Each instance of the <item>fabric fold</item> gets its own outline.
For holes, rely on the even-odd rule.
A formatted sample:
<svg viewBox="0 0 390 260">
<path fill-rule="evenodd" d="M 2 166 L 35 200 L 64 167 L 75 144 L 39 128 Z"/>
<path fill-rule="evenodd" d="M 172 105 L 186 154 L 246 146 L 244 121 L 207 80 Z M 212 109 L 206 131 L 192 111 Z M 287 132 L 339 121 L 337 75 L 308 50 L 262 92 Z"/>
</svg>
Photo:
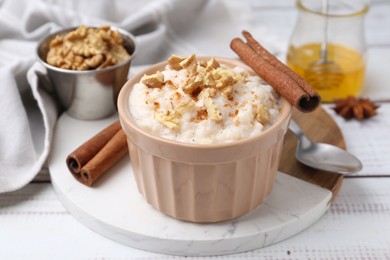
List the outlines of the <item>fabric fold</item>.
<svg viewBox="0 0 390 260">
<path fill-rule="evenodd" d="M 173 43 L 166 40 L 168 29 L 172 27 L 171 22 L 179 23 L 183 26 L 190 25 L 196 14 L 206 4 L 207 0 L 192 1 L 178 0 L 130 1 L 107 1 L 101 0 L 92 2 L 84 0 L 62 1 L 56 0 L 52 1 L 4 0 L 0 6 L 0 93 L 1 99 L 0 106 L 0 193 L 14 191 L 29 183 L 38 174 L 48 157 L 55 125 L 58 115 L 57 104 L 50 94 L 50 84 L 47 80 L 45 68 L 39 64 L 35 62 L 35 52 L 38 42 L 47 35 L 65 27 L 77 26 L 81 24 L 90 25 L 98 25 L 107 24 L 119 27 L 134 33 L 137 39 L 138 47 L 133 65 L 143 65 L 156 62 L 171 54 L 166 51 L 174 49 Z"/>
</svg>

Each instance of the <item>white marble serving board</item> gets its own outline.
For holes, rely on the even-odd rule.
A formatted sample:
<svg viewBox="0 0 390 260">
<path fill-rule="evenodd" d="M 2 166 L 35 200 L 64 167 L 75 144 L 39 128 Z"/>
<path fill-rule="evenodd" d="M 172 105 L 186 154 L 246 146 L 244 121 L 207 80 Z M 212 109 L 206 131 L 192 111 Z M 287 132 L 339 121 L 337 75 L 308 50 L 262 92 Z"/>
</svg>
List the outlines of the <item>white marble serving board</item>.
<svg viewBox="0 0 390 260">
<path fill-rule="evenodd" d="M 330 191 L 280 172 L 277 176 L 273 191 L 264 204 L 246 215 L 235 220 L 212 224 L 197 224 L 180 221 L 167 216 L 161 213 L 148 204 L 138 192 L 133 176 L 129 158 L 126 156 L 103 176 L 93 188 L 82 185 L 68 172 L 65 161 L 66 156 L 85 141 L 117 119 L 116 115 L 106 119 L 95 121 L 81 121 L 64 114 L 58 120 L 55 132 L 49 166 L 53 186 L 60 200 L 73 216 L 88 227 L 101 235 L 128 246 L 148 251 L 174 255 L 196 256 L 233 254 L 260 248 L 279 242 L 302 231 L 320 218 L 328 209 L 332 195 Z"/>
</svg>

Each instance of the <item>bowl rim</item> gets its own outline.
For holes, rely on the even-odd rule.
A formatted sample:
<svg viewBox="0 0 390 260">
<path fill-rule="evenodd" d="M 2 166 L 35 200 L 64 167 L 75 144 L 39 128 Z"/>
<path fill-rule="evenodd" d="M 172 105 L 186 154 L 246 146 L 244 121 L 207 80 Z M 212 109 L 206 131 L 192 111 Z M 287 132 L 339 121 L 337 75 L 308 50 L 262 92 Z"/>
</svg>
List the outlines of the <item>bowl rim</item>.
<svg viewBox="0 0 390 260">
<path fill-rule="evenodd" d="M 284 122 L 290 118 L 292 109 L 291 105 L 284 97 L 279 94 L 281 103 L 280 106 L 280 113 L 276 122 L 268 128 L 263 131 L 259 134 L 246 138 L 229 142 L 208 144 L 188 143 L 165 138 L 150 133 L 142 129 L 132 118 L 128 104 L 131 90 L 134 84 L 138 83 L 143 75 L 151 70 L 157 71 L 159 69 L 163 69 L 167 64 L 167 60 L 159 63 L 149 66 L 135 74 L 128 80 L 122 88 L 118 96 L 117 107 L 121 124 L 125 123 L 127 124 L 121 128 L 126 129 L 126 125 L 130 126 L 134 130 L 143 136 L 154 141 L 170 145 L 186 148 L 190 148 L 203 150 L 228 148 L 234 146 L 244 145 L 253 142 L 270 134 L 276 129 L 279 129 Z M 217 61 L 230 67 L 233 65 L 242 67 L 253 75 L 257 75 L 252 69 L 240 60 L 231 58 L 214 56 L 197 56 L 197 60 L 215 58 Z"/>
<path fill-rule="evenodd" d="M 103 72 L 110 71 L 123 66 L 131 62 L 136 54 L 138 49 L 138 42 L 133 34 L 121 28 L 114 26 L 109 25 L 111 29 L 116 31 L 120 33 L 122 38 L 126 38 L 132 42 L 134 51 L 131 53 L 129 58 L 119 63 L 102 69 L 84 70 L 72 70 L 60 68 L 49 64 L 42 58 L 40 54 L 40 50 L 43 44 L 45 44 L 48 40 L 53 38 L 57 35 L 64 34 L 74 30 L 81 26 L 76 26 L 64 28 L 56 31 L 48 35 L 41 40 L 36 46 L 35 55 L 38 61 L 48 69 L 62 73 L 71 74 L 76 74 L 85 75 L 99 73 Z M 100 26 L 92 25 L 90 26 L 81 24 L 89 28 L 99 28 Z"/>
</svg>

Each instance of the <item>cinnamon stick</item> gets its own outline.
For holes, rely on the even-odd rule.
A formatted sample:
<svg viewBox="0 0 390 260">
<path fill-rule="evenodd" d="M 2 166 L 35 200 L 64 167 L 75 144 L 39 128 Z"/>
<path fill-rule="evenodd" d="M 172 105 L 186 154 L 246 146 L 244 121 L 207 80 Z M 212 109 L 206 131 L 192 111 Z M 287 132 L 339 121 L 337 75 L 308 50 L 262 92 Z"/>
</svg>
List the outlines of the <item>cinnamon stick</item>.
<svg viewBox="0 0 390 260">
<path fill-rule="evenodd" d="M 124 132 L 121 128 L 112 138 L 86 165 L 82 167 L 81 172 L 81 179 L 82 183 L 88 186 L 92 186 L 100 177 L 120 159 L 127 153 L 128 149 L 126 137 Z"/>
<path fill-rule="evenodd" d="M 255 40 L 249 32 L 243 30 L 242 34 L 247 41 L 247 44 L 238 38 L 233 39 L 230 46 L 245 63 L 247 64 L 280 94 L 290 102 L 294 106 L 303 112 L 310 112 L 317 108 L 321 99 L 318 93 L 302 78 L 265 49 L 262 45 Z"/>
<path fill-rule="evenodd" d="M 111 150 L 113 145 L 108 145 L 119 131 L 123 133 L 119 121 L 116 121 L 84 143 L 71 153 L 70 153 L 66 159 L 66 163 L 69 170 L 76 179 L 82 183 L 91 186 L 104 171 L 97 174 L 94 171 L 93 176 L 98 175 L 98 177 L 89 177 L 94 180 L 86 182 L 86 177 L 83 178 L 82 173 L 82 169 L 107 145 Z M 122 149 L 124 145 L 127 151 L 127 144 L 126 139 L 121 139 L 120 142 L 114 140 L 116 145 L 120 143 Z M 115 163 L 114 161 L 110 160 L 109 163 Z M 105 160 L 101 156 L 97 158 Z M 105 152 L 105 155 L 109 154 L 109 152 Z M 96 163 L 96 160 L 93 162 Z"/>
</svg>

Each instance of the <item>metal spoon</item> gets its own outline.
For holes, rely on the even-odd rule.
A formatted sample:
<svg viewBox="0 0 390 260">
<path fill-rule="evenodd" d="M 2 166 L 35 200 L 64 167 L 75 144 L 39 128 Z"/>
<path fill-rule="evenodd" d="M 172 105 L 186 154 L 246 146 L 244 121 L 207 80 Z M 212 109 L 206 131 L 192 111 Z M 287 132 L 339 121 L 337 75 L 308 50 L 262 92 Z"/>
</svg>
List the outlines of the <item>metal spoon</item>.
<svg viewBox="0 0 390 260">
<path fill-rule="evenodd" d="M 296 159 L 300 162 L 306 165 L 317 169 L 343 174 L 348 174 L 356 172 L 362 169 L 362 163 L 355 156 L 340 148 L 333 145 L 322 143 L 316 143 L 312 141 L 305 136 L 303 132 L 297 124 L 292 120 L 291 121 L 289 129 L 298 137 L 298 142 L 296 150 Z"/>
</svg>

